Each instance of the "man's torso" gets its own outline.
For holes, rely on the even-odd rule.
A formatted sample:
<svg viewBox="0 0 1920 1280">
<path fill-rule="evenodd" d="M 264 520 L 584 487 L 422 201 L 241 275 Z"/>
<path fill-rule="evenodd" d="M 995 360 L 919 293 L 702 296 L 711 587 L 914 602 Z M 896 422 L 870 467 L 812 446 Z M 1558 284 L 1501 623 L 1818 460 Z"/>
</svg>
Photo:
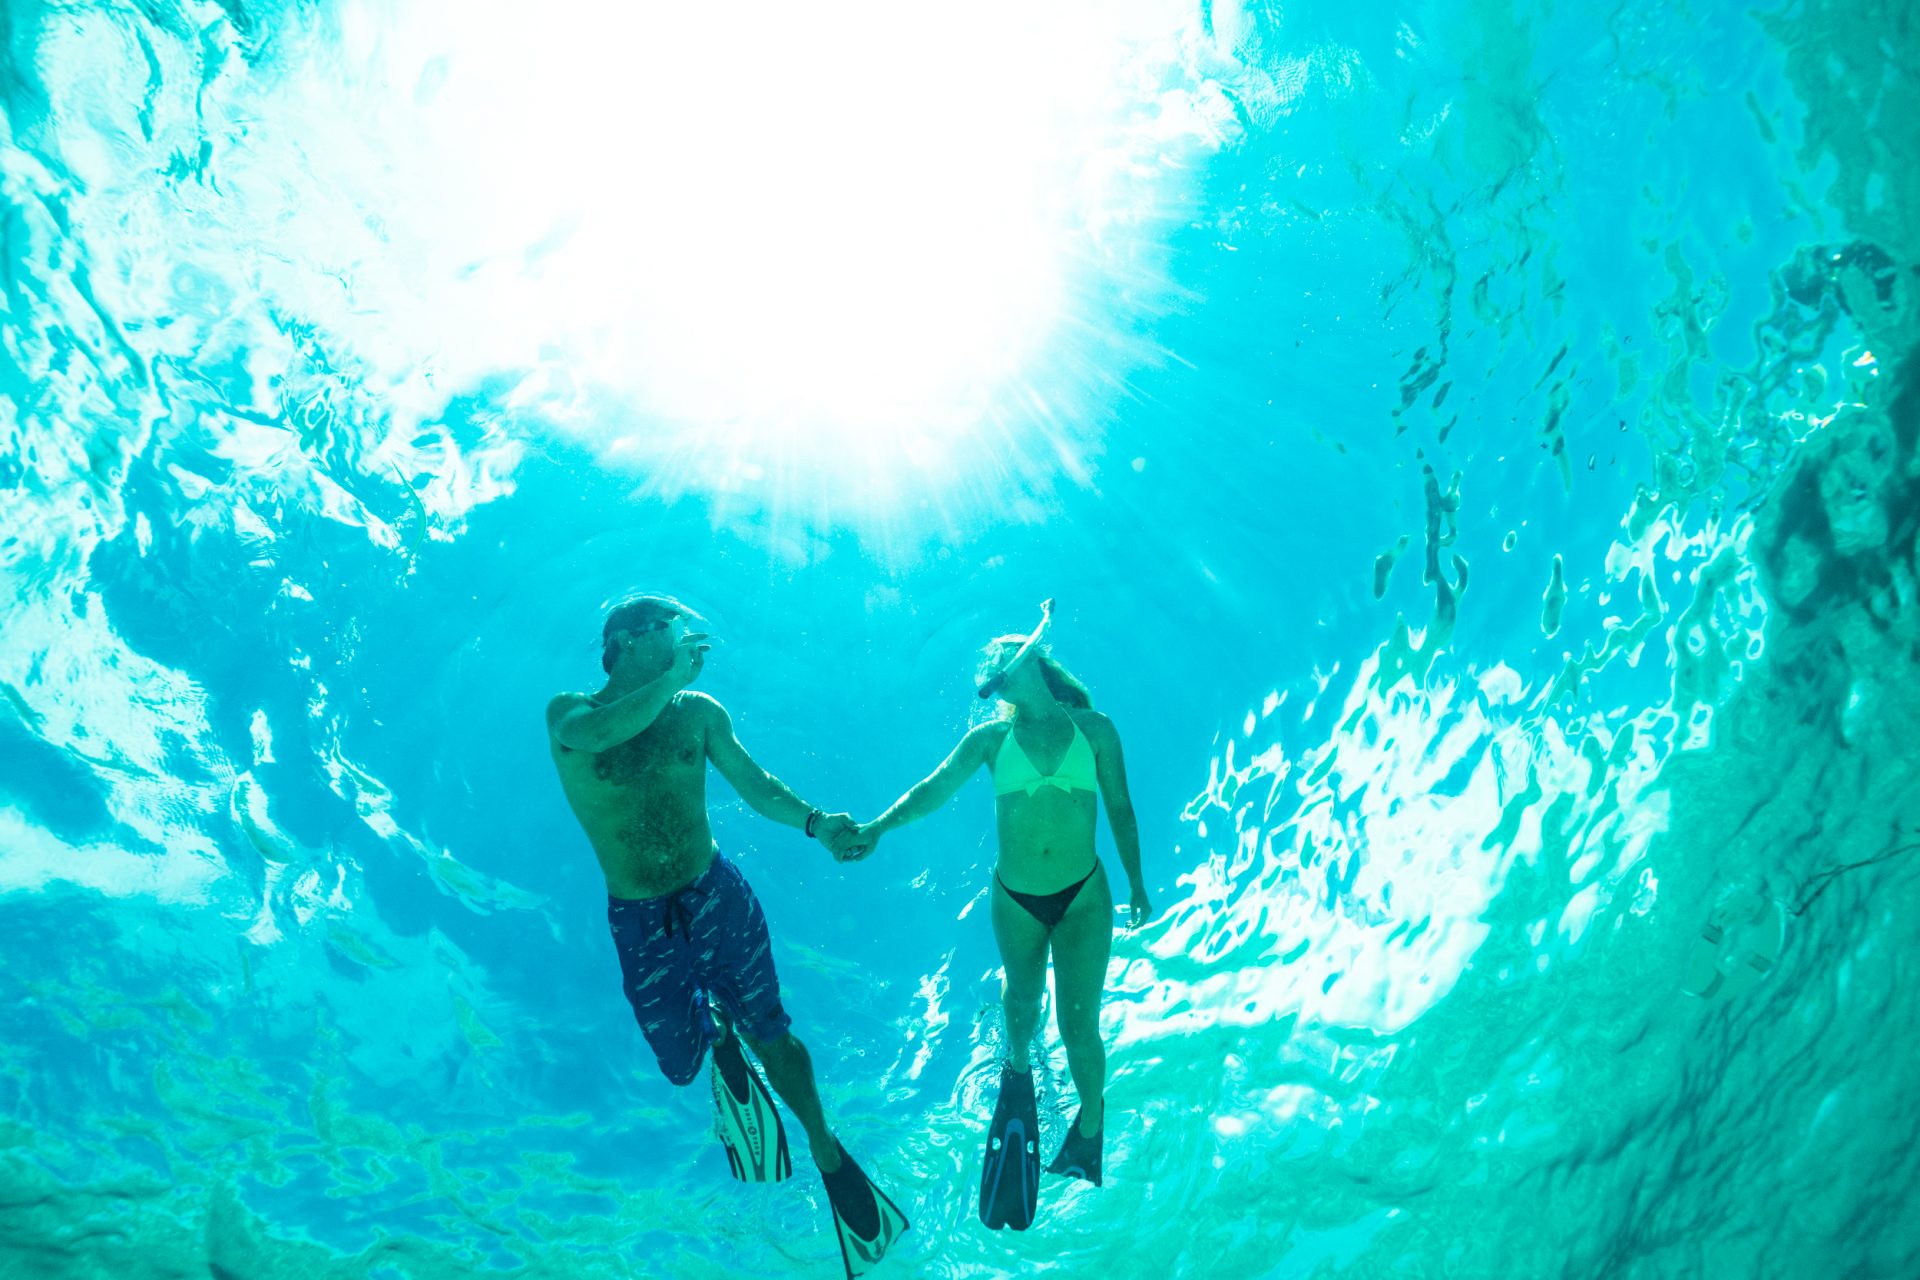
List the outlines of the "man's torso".
<svg viewBox="0 0 1920 1280">
<path fill-rule="evenodd" d="M 703 873 L 714 857 L 714 844 L 705 806 L 706 751 L 705 718 L 695 697 L 677 696 L 645 732 L 598 754 L 569 749 L 550 739 L 550 749 L 568 802 L 599 858 L 611 896 L 621 898 L 652 898 L 684 886 Z"/>
</svg>

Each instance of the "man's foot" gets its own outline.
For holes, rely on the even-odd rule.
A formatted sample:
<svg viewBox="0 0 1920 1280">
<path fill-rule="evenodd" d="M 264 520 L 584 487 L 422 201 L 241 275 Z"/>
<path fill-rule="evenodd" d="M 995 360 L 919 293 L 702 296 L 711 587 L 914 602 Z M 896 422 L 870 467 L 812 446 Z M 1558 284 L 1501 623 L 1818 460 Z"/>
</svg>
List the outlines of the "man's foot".
<svg viewBox="0 0 1920 1280">
<path fill-rule="evenodd" d="M 854 1280 L 870 1271 L 910 1224 L 904 1214 L 874 1186 L 850 1155 L 835 1143 L 835 1170 L 822 1172 L 848 1279 Z"/>
<path fill-rule="evenodd" d="M 752 1064 L 746 1058 L 735 1035 L 723 1034 L 712 1046 L 711 1084 L 715 1105 L 717 1134 L 726 1150 L 731 1171 L 739 1180 L 760 1183 L 781 1181 L 791 1175 L 792 1167 L 786 1135 L 774 1099 Z"/>
</svg>

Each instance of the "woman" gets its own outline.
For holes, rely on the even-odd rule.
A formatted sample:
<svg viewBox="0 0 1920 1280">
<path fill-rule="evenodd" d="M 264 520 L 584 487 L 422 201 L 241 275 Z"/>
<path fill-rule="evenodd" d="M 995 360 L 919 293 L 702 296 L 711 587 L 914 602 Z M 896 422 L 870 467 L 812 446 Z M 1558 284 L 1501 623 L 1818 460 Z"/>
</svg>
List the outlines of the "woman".
<svg viewBox="0 0 1920 1280">
<path fill-rule="evenodd" d="M 859 833 L 868 853 L 881 836 L 941 808 L 980 767 L 990 768 L 996 799 L 999 853 L 991 895 L 991 920 L 1004 965 L 1004 1000 L 1009 1045 L 983 1171 L 981 1217 L 991 1227 L 1026 1228 L 1034 1216 L 1039 1171 L 1034 1090 L 1028 1051 L 1038 1017 L 1049 954 L 1053 963 L 1056 1018 L 1080 1101 L 1080 1111 L 1049 1171 L 1101 1183 L 1105 1054 L 1098 1019 L 1113 927 L 1113 898 L 1095 847 L 1096 793 L 1104 798 L 1109 823 L 1129 882 L 1131 925 L 1143 924 L 1152 910 L 1141 874 L 1137 826 L 1127 788 L 1120 741 L 1111 720 L 1092 709 L 1087 688 L 1038 647 L 1045 622 L 1032 636 L 1003 636 L 987 648 L 982 697 L 998 692 L 1001 715 L 970 730 L 942 765 Z"/>
</svg>

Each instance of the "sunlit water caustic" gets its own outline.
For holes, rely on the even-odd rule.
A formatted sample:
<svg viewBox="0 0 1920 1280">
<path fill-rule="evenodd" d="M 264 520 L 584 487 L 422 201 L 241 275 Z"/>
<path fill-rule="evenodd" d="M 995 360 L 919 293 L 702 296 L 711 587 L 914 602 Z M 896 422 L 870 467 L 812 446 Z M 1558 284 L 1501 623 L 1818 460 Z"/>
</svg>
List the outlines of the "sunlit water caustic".
<svg viewBox="0 0 1920 1280">
<path fill-rule="evenodd" d="M 30 1278 L 839 1277 L 842 1264 L 803 1142 L 792 1182 L 747 1188 L 728 1177 L 706 1090 L 661 1079 L 622 995 L 599 869 L 554 780 L 541 714 L 554 692 L 597 687 L 601 617 L 629 592 L 671 591 L 704 614 L 715 646 L 697 687 L 723 700 L 752 753 L 806 798 L 869 818 L 939 761 L 972 719 L 979 647 L 1058 601 L 1050 641 L 1124 737 L 1155 918 L 1116 938 L 1101 1029 L 1110 1055 L 1104 1188 L 1047 1178 L 1032 1231 L 989 1232 L 975 1216 L 981 1148 L 1006 1035 L 986 898 L 997 845 L 987 783 L 848 866 L 711 784 L 716 836 L 765 902 L 782 983 L 840 1136 L 915 1221 L 878 1277 L 1899 1277 L 1919 1274 L 1915 945 L 1920 942 L 1920 453 L 1920 25 L 1900 0 L 1701 2 L 1094 0 L 952 6 L 325 0 L 8 1 L 0 31 L 0 1276 Z M 1036 1053 L 1045 1153 L 1076 1103 L 1050 1021 Z"/>
</svg>

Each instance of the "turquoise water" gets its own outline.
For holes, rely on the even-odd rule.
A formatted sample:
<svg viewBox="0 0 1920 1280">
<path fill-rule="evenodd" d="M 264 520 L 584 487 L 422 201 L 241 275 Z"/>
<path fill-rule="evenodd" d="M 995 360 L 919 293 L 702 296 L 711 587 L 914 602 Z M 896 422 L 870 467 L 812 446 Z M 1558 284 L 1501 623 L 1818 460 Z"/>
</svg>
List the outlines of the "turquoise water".
<svg viewBox="0 0 1920 1280">
<path fill-rule="evenodd" d="M 1105 1188 L 1046 1183 L 1034 1232 L 987 1233 L 971 1203 L 1002 1030 L 984 898 L 994 847 L 985 785 L 845 869 L 714 788 L 716 833 L 766 901 L 789 1003 L 842 1137 L 916 1221 L 883 1276 L 1907 1276 L 1920 1269 L 1911 1120 L 1920 819 L 1915 770 L 1920 395 L 1900 380 L 1920 341 L 1914 15 L 1900 4 L 1622 6 L 1157 4 L 794 11 L 214 2 L 4 8 L 4 359 L 0 359 L 0 1276 L 838 1276 L 818 1182 L 740 1188 L 710 1136 L 706 1093 L 659 1080 L 622 1000 L 595 865 L 551 778 L 539 715 L 553 691 L 590 686 L 603 608 L 632 589 L 671 590 L 709 615 L 719 642 L 704 677 L 758 757 L 803 794 L 869 817 L 940 759 L 967 722 L 977 646 L 1059 599 L 1053 646 L 1122 730 L 1158 918 L 1116 942 L 1104 1025 L 1112 1070 Z M 1048 1152 L 1074 1105 L 1051 1033 L 1040 1073 Z"/>
</svg>

